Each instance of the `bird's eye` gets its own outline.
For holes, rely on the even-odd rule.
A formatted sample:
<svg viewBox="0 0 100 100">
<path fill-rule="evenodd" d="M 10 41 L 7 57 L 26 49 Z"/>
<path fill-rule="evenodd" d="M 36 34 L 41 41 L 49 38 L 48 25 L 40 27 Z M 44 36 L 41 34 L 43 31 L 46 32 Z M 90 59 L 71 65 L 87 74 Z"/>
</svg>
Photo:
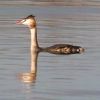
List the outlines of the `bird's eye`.
<svg viewBox="0 0 100 100">
<path fill-rule="evenodd" d="M 22 22 L 25 22 L 26 20 L 27 19 L 23 19 Z"/>
</svg>

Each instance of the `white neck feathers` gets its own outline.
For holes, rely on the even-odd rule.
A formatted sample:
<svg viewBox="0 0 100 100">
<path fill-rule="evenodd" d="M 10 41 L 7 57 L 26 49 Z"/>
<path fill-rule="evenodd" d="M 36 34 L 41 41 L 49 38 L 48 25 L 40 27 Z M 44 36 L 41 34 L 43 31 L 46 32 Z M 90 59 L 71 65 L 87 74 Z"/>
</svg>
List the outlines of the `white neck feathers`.
<svg viewBox="0 0 100 100">
<path fill-rule="evenodd" d="M 33 48 L 37 48 L 38 47 L 37 36 L 37 31 L 35 26 L 34 28 L 32 28 L 30 29 L 31 33 L 31 47 Z"/>
</svg>

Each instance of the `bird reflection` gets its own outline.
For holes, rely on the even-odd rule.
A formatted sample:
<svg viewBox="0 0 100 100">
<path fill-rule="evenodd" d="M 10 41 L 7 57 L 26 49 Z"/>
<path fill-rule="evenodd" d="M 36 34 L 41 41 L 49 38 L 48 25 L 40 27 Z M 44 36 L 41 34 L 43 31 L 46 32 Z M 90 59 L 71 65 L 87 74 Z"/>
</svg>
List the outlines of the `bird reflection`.
<svg viewBox="0 0 100 100">
<path fill-rule="evenodd" d="M 26 83 L 35 83 L 36 79 L 37 71 L 37 63 L 38 53 L 40 52 L 34 51 L 35 52 L 31 51 L 31 65 L 30 72 L 25 73 L 21 73 L 20 76 L 21 81 L 25 82 Z"/>
</svg>

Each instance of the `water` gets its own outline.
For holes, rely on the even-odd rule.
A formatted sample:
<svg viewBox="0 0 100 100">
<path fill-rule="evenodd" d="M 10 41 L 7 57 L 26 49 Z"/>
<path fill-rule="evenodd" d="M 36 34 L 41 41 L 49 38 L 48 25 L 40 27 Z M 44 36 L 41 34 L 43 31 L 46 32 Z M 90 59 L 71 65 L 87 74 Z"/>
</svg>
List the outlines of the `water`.
<svg viewBox="0 0 100 100">
<path fill-rule="evenodd" d="M 76 0 L 72 5 L 76 3 L 81 6 L 67 6 L 63 5 L 69 0 L 63 1 L 63 4 L 57 1 L 54 3 L 50 0 L 51 4 L 47 2 L 43 3 L 39 2 L 32 2 L 32 0 L 9 1 L 5 1 L 1 0 L 0 3 L 0 100 L 99 100 L 100 96 L 100 86 L 99 88 L 100 82 L 100 53 L 99 54 L 100 46 L 100 8 L 97 6 L 83 6 L 80 4 L 85 3 L 86 5 L 87 1 L 84 2 Z M 30 36 L 28 28 L 22 25 L 15 25 L 16 20 L 20 18 L 25 17 L 33 13 L 36 17 L 38 26 L 38 40 L 39 44 L 43 47 L 50 46 L 57 43 L 66 43 L 83 46 L 86 50 L 84 53 L 80 54 L 64 56 L 60 55 L 56 55 L 45 53 L 40 53 L 38 57 L 37 66 L 37 73 L 36 82 L 31 84 L 27 84 L 22 82 L 18 77 L 19 73 L 29 72 L 30 68 Z M 95 2 L 92 0 L 92 2 L 88 1 L 89 4 L 99 5 L 99 1 Z"/>
</svg>

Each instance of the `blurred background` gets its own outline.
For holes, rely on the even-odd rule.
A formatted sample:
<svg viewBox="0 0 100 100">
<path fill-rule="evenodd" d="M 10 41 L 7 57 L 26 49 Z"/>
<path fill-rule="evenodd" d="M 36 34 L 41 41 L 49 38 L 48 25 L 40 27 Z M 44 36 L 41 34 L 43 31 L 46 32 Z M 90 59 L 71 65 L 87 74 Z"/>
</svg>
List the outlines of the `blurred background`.
<svg viewBox="0 0 100 100">
<path fill-rule="evenodd" d="M 100 96 L 100 38 L 100 0 L 0 0 L 0 100 L 99 100 Z M 66 43 L 81 46 L 85 48 L 85 52 L 81 54 L 69 55 L 55 55 L 47 53 L 41 53 L 38 55 L 36 80 L 32 83 L 28 84 L 23 82 L 19 79 L 18 75 L 25 72 L 29 72 L 31 63 L 30 58 L 30 34 L 29 30 L 26 26 L 20 25 L 16 25 L 16 21 L 29 15 L 32 14 L 36 16 L 37 23 L 37 27 L 38 41 L 40 46 L 45 47 L 53 45 L 59 43 Z"/>
</svg>

